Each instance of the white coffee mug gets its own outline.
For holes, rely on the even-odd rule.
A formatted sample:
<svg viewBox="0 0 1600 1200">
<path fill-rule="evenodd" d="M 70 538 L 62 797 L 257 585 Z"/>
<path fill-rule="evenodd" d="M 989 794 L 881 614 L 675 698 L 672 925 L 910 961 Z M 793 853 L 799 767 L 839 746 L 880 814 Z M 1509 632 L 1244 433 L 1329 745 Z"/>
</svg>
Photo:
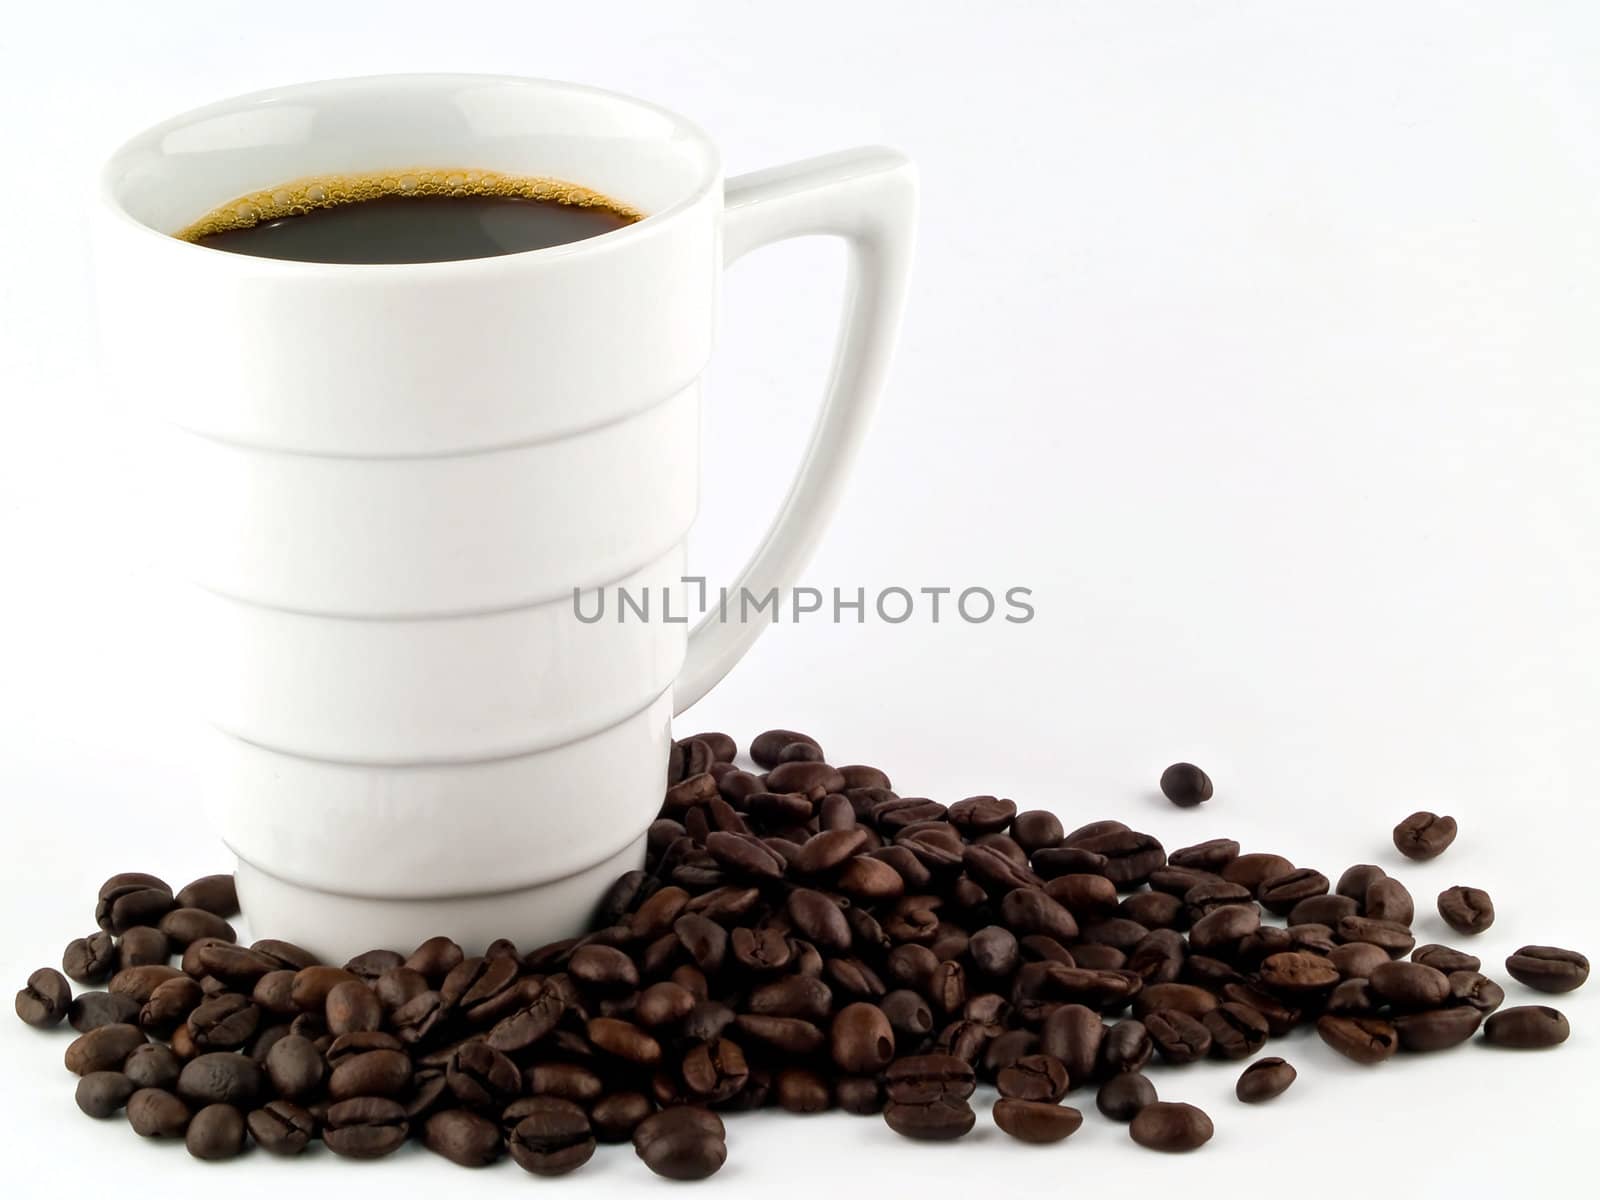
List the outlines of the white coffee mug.
<svg viewBox="0 0 1600 1200">
<path fill-rule="evenodd" d="M 475 949 L 502 935 L 528 946 L 577 932 L 614 876 L 638 863 L 664 788 L 672 716 L 707 691 L 751 645 L 762 622 L 578 620 L 575 589 L 668 590 L 684 614 L 684 542 L 698 505 L 700 387 L 714 339 L 722 266 L 761 245 L 804 234 L 838 235 L 850 249 L 850 278 L 836 363 L 803 467 L 777 520 L 734 587 L 789 589 L 829 521 L 883 383 L 904 300 L 916 199 L 913 167 L 890 149 L 859 149 L 723 181 L 716 148 L 687 120 L 635 99 L 569 84 L 507 77 L 417 75 L 317 82 L 229 100 L 177 117 L 131 140 L 107 164 L 95 224 L 109 381 L 149 418 L 155 529 L 187 583 L 183 641 L 214 762 L 209 787 L 221 836 L 237 856 L 240 900 L 256 934 L 298 942 L 329 959 L 444 933 Z M 647 214 L 635 224 L 579 242 L 492 258 L 400 265 L 326 265 L 234 255 L 170 236 L 207 212 L 299 179 L 427 169 L 546 177 L 586 186 Z"/>
</svg>

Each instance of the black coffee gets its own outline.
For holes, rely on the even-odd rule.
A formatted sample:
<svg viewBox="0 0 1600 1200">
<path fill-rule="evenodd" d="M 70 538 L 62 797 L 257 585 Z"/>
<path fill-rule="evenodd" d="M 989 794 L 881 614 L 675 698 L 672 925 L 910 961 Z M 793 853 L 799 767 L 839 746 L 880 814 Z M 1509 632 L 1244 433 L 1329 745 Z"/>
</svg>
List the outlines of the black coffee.
<svg viewBox="0 0 1600 1200">
<path fill-rule="evenodd" d="M 546 180 L 422 173 L 415 175 L 303 182 L 238 200 L 212 212 L 177 235 L 181 239 L 226 252 L 291 261 L 344 264 L 400 264 L 455 261 L 504 255 L 571 243 L 623 228 L 642 215 L 589 190 Z"/>
</svg>

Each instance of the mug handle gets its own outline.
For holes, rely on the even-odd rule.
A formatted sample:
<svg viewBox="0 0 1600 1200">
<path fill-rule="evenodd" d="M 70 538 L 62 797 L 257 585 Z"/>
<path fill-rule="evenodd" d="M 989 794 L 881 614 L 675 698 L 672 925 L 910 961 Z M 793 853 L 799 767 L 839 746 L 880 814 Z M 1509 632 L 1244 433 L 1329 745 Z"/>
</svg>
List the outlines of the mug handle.
<svg viewBox="0 0 1600 1200">
<path fill-rule="evenodd" d="M 849 270 L 839 336 L 821 410 L 799 470 L 776 519 L 730 590 L 747 589 L 758 596 L 776 588 L 781 605 L 819 542 L 837 506 L 885 381 L 904 305 L 913 246 L 917 187 L 915 167 L 903 154 L 884 147 L 862 147 L 742 175 L 726 182 L 723 238 L 725 267 L 756 248 L 803 235 L 833 235 L 846 240 Z M 680 713 L 712 688 L 748 650 L 768 622 L 736 623 L 716 620 L 714 612 L 704 617 L 690 633 L 685 663 L 674 686 L 674 713 Z"/>
</svg>

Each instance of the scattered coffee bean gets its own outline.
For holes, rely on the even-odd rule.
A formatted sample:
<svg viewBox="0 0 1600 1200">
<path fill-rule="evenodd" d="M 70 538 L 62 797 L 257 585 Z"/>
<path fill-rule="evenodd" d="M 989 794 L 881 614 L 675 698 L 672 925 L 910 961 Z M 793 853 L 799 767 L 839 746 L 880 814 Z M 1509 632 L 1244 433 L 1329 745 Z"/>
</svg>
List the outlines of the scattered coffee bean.
<svg viewBox="0 0 1600 1200">
<path fill-rule="evenodd" d="M 246 1122 L 250 1135 L 261 1149 L 276 1156 L 294 1156 L 302 1152 L 317 1133 L 316 1120 L 308 1111 L 287 1100 L 274 1100 L 249 1114 Z"/>
<path fill-rule="evenodd" d="M 67 1016 L 72 1000 L 71 986 L 61 973 L 49 968 L 42 968 L 30 974 L 24 988 L 16 993 L 15 1010 L 21 1021 L 38 1028 L 49 1028 L 58 1024 Z"/>
<path fill-rule="evenodd" d="M 1154 1086 L 1146 1076 L 1139 1072 L 1121 1072 L 1111 1076 L 1099 1089 L 1096 1099 L 1096 1106 L 1102 1114 L 1113 1120 L 1123 1122 L 1131 1121 L 1143 1108 L 1155 1102 L 1158 1097 Z"/>
<path fill-rule="evenodd" d="M 1280 1057 L 1264 1057 L 1250 1064 L 1237 1080 L 1235 1090 L 1238 1100 L 1247 1103 L 1258 1103 L 1275 1098 L 1287 1090 L 1297 1077 L 1296 1069 Z"/>
<path fill-rule="evenodd" d="M 1483 1022 L 1483 1040 L 1490 1045 L 1520 1049 L 1547 1048 L 1565 1042 L 1570 1034 L 1570 1026 L 1565 1015 L 1553 1008 L 1542 1006 L 1519 1006 L 1497 1011 Z"/>
<path fill-rule="evenodd" d="M 1386 1021 L 1370 1017 L 1327 1015 L 1317 1021 L 1317 1032 L 1324 1042 L 1353 1061 L 1367 1065 L 1379 1063 L 1393 1056 L 1399 1045 L 1398 1036 L 1393 1025 Z"/>
<path fill-rule="evenodd" d="M 1538 991 L 1557 994 L 1573 991 L 1587 980 L 1590 968 L 1588 959 L 1581 953 L 1556 947 L 1531 945 L 1522 947 L 1506 959 L 1506 970 L 1519 982 Z"/>
<path fill-rule="evenodd" d="M 1078 1109 L 1050 1102 L 1010 1098 L 1002 1098 L 995 1103 L 992 1114 L 996 1125 L 1004 1132 L 1017 1140 L 1037 1144 L 1047 1144 L 1062 1141 L 1078 1130 L 1082 1125 L 1083 1115 Z"/>
<path fill-rule="evenodd" d="M 184 1102 L 170 1092 L 151 1088 L 142 1088 L 132 1093 L 126 1102 L 127 1118 L 130 1125 L 140 1136 L 150 1138 L 183 1138 L 190 1120 L 190 1111 Z"/>
<path fill-rule="evenodd" d="M 633 1145 L 638 1156 L 653 1172 L 666 1178 L 682 1181 L 705 1179 L 716 1173 L 726 1160 L 725 1130 L 721 1119 L 708 1109 L 691 1106 L 671 1106 L 646 1118 L 636 1128 L 633 1135 Z"/>
<path fill-rule="evenodd" d="M 1202 1110 L 1190 1104 L 1158 1101 L 1144 1107 L 1134 1116 L 1130 1125 L 1130 1135 L 1134 1141 L 1145 1148 L 1167 1152 L 1187 1152 L 1198 1148 L 1210 1140 L 1214 1131 L 1212 1121 Z"/>
<path fill-rule="evenodd" d="M 1193 807 L 1211 799 L 1213 795 L 1213 784 L 1208 775 L 1200 768 L 1190 763 L 1180 762 L 1167 767 L 1160 779 L 1160 789 L 1169 801 L 1180 807 Z"/>
<path fill-rule="evenodd" d="M 208 1161 L 218 1161 L 233 1158 L 240 1154 L 244 1148 L 245 1121 L 242 1113 L 231 1104 L 210 1104 L 196 1112 L 190 1121 L 185 1134 L 185 1143 L 189 1153 L 195 1158 Z"/>
<path fill-rule="evenodd" d="M 135 1085 L 124 1073 L 105 1070 L 88 1073 L 80 1079 L 76 1089 L 75 1098 L 78 1107 L 88 1116 L 99 1119 L 109 1117 L 124 1107 L 136 1089 Z"/>
<path fill-rule="evenodd" d="M 1402 854 L 1413 860 L 1424 861 L 1438 857 L 1453 842 L 1457 834 L 1457 825 L 1452 817 L 1420 811 L 1406 818 L 1394 827 L 1393 844 Z"/>
<path fill-rule="evenodd" d="M 484 1166 L 505 1153 L 537 1175 L 579 1168 L 602 1142 L 632 1141 L 646 1167 L 670 1179 L 704 1178 L 723 1166 L 728 1148 L 717 1108 L 880 1114 L 890 1129 L 913 1139 L 953 1140 L 973 1129 L 976 1081 L 996 1084 L 995 1125 L 1019 1141 L 1054 1142 L 1078 1129 L 1082 1114 L 1059 1103 L 1072 1088 L 1097 1087 L 1096 1106 L 1146 1147 L 1189 1150 L 1211 1137 L 1211 1121 L 1191 1105 L 1163 1104 L 1142 1071 L 1154 1055 L 1172 1066 L 1207 1057 L 1240 1060 L 1305 1024 L 1358 1063 L 1458 1046 L 1482 1026 L 1485 1044 L 1537 1048 L 1566 1040 L 1567 1019 L 1550 1008 L 1499 1009 L 1505 995 L 1473 956 L 1437 944 L 1415 948 L 1410 891 L 1370 863 L 1330 876 L 1221 837 L 1166 853 L 1157 839 L 1111 819 L 1066 831 L 1056 815 L 989 794 L 944 803 L 894 792 L 888 775 L 872 766 L 831 767 L 813 739 L 780 729 L 751 749 L 765 776 L 733 767 L 734 740 L 712 732 L 673 743 L 661 815 L 648 832 L 645 864 L 616 880 L 587 933 L 522 953 L 504 938 L 482 949 L 434 936 L 408 954 L 376 948 L 335 967 L 284 941 L 235 942 L 233 877 L 208 875 L 175 894 L 157 877 L 130 873 L 108 879 L 96 902 L 100 931 L 71 943 L 62 959 L 69 978 L 108 986 L 76 997 L 57 972 L 37 971 L 16 999 L 19 1018 L 44 1026 L 66 1018 L 80 1035 L 65 1051 L 83 1111 L 101 1117 L 126 1105 L 130 1124 L 146 1136 L 183 1137 L 197 1158 L 232 1158 L 248 1133 L 270 1154 L 297 1155 L 319 1136 L 344 1158 L 382 1157 L 412 1137 L 459 1165 Z M 1507 961 L 1513 978 L 1552 992 L 1580 986 L 1589 964 L 1576 952 L 1530 945 Z M 1279 1058 L 1261 1058 L 1236 1080 L 1240 1101 L 1266 1100 L 1290 1085 L 1295 1070 Z M 1408 854 L 1430 856 L 1448 845 L 1455 823 L 1420 813 L 1396 833 Z M 1473 888 L 1442 895 L 1440 913 L 1481 929 L 1492 910 Z"/>
<path fill-rule="evenodd" d="M 1452 929 L 1464 934 L 1476 934 L 1487 930 L 1493 923 L 1495 914 L 1492 901 L 1488 894 L 1480 889 L 1458 885 L 1449 888 L 1438 894 L 1437 905 L 1439 914 Z"/>
</svg>

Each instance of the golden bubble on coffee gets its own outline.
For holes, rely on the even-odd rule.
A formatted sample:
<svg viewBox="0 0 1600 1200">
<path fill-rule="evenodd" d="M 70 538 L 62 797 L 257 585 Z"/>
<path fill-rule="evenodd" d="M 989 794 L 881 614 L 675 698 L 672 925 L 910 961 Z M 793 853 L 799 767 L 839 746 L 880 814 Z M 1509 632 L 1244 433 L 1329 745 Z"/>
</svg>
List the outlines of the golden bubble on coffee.
<svg viewBox="0 0 1600 1200">
<path fill-rule="evenodd" d="M 173 235 L 182 241 L 197 242 L 206 237 L 312 211 L 391 196 L 491 196 L 561 203 L 581 207 L 603 208 L 633 223 L 646 214 L 589 188 L 553 178 L 513 175 L 488 170 L 420 168 L 311 176 L 239 197 L 219 206 Z"/>
</svg>

